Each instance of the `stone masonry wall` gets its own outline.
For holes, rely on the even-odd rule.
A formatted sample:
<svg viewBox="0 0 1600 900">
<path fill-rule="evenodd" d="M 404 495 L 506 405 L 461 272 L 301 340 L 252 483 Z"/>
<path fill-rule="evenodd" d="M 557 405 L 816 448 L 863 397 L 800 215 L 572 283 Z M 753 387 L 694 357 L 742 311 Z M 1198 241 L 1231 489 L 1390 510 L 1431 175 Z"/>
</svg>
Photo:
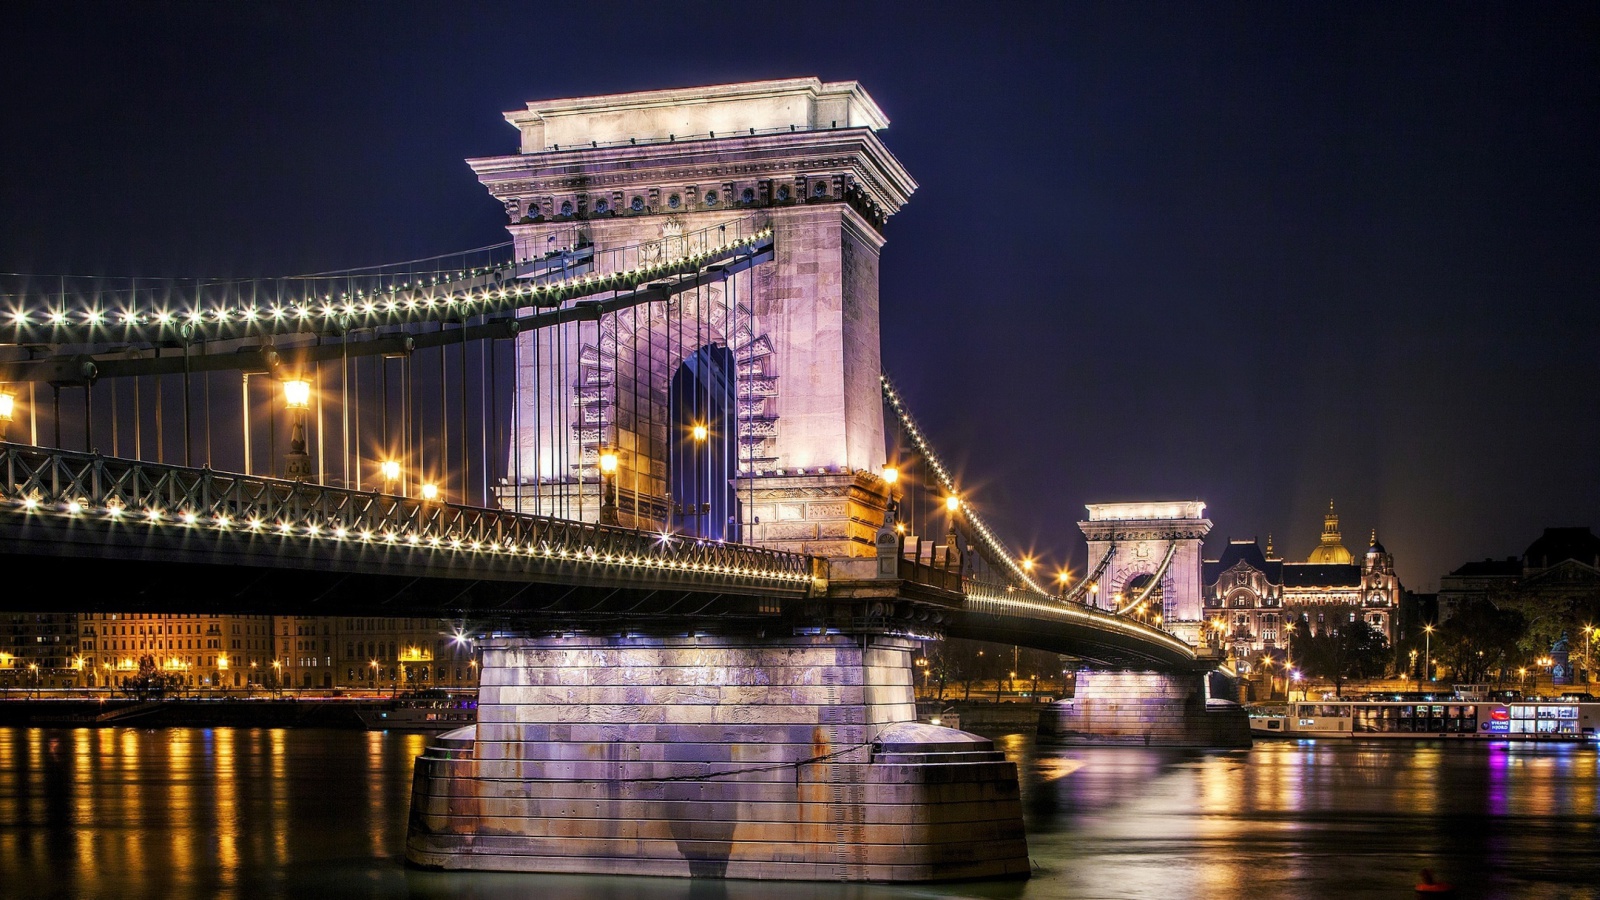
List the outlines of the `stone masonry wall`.
<svg viewBox="0 0 1600 900">
<path fill-rule="evenodd" d="M 910 643 L 900 639 L 818 635 L 775 638 L 500 638 L 485 645 L 478 725 L 439 738 L 417 762 L 407 857 L 413 864 L 449 868 L 781 879 L 898 881 L 1025 875 L 1028 869 L 1015 770 L 986 740 L 950 729 L 914 724 Z"/>
<path fill-rule="evenodd" d="M 1074 698 L 1054 704 L 1041 716 L 1040 733 L 1062 739 L 1164 746 L 1221 747 L 1249 746 L 1251 741 L 1247 714 L 1236 702 L 1207 700 L 1203 675 L 1129 671 L 1099 671 L 1084 669 L 1078 671 Z"/>
</svg>

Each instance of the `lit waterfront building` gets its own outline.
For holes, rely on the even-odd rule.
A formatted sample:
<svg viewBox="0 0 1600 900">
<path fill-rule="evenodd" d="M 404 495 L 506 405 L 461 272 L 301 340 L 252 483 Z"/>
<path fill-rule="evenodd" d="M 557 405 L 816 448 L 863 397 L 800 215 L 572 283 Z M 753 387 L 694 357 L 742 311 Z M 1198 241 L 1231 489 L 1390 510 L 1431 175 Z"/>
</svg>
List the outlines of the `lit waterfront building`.
<svg viewBox="0 0 1600 900">
<path fill-rule="evenodd" d="M 76 684 L 77 668 L 75 664 L 79 652 L 78 615 L 69 613 L 9 613 L 0 616 L 0 686 L 35 688 L 67 687 Z"/>
<path fill-rule="evenodd" d="M 75 660 L 78 676 L 69 686 L 96 687 L 117 686 L 125 679 L 138 673 L 142 657 L 151 657 L 158 671 L 181 676 L 187 688 L 243 689 L 262 682 L 262 670 L 272 661 L 271 624 L 270 616 L 143 613 L 77 613 L 80 648 Z"/>
<path fill-rule="evenodd" d="M 1402 588 L 1394 569 L 1393 558 L 1378 540 L 1375 529 L 1365 556 L 1359 562 L 1342 543 L 1338 516 L 1330 503 L 1319 542 L 1305 562 L 1285 561 L 1275 554 L 1270 535 L 1264 553 L 1255 539 L 1230 541 L 1219 559 L 1205 561 L 1203 569 L 1208 620 L 1223 642 L 1232 647 L 1235 656 L 1248 660 L 1263 655 L 1279 655 L 1289 642 L 1288 627 L 1303 620 L 1315 633 L 1337 629 L 1342 624 L 1362 619 L 1393 645 Z"/>
<path fill-rule="evenodd" d="M 428 618 L 277 616 L 273 630 L 277 638 L 277 657 L 284 687 L 300 689 L 349 688 L 383 690 L 406 690 L 427 687 L 476 687 L 471 644 L 453 620 Z"/>
</svg>

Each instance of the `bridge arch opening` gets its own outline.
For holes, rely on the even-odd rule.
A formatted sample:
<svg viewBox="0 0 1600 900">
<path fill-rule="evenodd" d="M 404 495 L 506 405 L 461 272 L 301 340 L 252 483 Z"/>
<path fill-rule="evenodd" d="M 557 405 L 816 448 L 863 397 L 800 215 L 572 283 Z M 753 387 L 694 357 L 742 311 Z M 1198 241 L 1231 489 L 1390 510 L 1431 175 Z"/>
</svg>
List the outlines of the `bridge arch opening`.
<svg viewBox="0 0 1600 900">
<path fill-rule="evenodd" d="M 740 541 L 741 510 L 734 486 L 736 477 L 737 403 L 737 364 L 733 352 L 725 345 L 713 342 L 686 356 L 672 376 L 669 392 L 669 487 L 675 531 L 716 540 Z"/>
</svg>

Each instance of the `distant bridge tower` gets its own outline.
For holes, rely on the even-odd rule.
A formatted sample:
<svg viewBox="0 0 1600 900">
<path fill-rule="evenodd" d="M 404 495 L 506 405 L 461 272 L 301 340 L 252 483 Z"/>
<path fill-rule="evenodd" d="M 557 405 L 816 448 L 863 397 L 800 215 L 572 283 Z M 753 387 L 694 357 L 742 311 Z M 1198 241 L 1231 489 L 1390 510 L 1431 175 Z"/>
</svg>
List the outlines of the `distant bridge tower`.
<svg viewBox="0 0 1600 900">
<path fill-rule="evenodd" d="M 593 246 L 595 272 L 658 261 L 771 227 L 776 240 L 773 262 L 675 299 L 518 337 L 518 422 L 509 471 L 520 474 L 523 488 L 501 489 L 502 502 L 529 511 L 597 521 L 600 507 L 599 447 L 616 450 L 617 522 L 628 527 L 661 528 L 835 557 L 870 556 L 888 492 L 877 476 L 885 457 L 879 334 L 879 258 L 885 221 L 904 204 L 917 185 L 877 136 L 889 121 L 858 83 L 798 79 L 534 102 L 505 116 L 522 134 L 519 154 L 470 160 L 474 172 L 507 211 L 519 258 L 538 259 L 563 248 Z"/>
<path fill-rule="evenodd" d="M 1088 504 L 1089 519 L 1078 523 L 1087 540 L 1090 571 L 1105 561 L 1097 590 L 1084 596 L 1106 610 L 1132 605 L 1140 596 L 1163 617 L 1163 627 L 1190 644 L 1202 644 L 1203 600 L 1201 590 L 1202 543 L 1213 523 L 1204 517 L 1205 503 L 1198 501 Z"/>
</svg>

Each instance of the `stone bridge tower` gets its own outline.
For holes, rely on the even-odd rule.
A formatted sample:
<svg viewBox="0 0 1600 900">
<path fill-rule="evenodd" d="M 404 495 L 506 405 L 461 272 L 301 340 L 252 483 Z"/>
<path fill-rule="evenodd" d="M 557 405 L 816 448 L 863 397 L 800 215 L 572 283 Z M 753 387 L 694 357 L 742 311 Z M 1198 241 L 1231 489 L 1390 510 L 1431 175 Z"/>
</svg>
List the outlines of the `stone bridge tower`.
<svg viewBox="0 0 1600 900">
<path fill-rule="evenodd" d="M 1163 618 L 1163 627 L 1190 644 L 1202 644 L 1203 597 L 1201 591 L 1202 544 L 1213 523 L 1204 517 L 1205 503 L 1198 501 L 1089 504 L 1087 520 L 1078 523 L 1088 542 L 1088 564 L 1092 570 L 1110 555 L 1099 579 L 1099 590 L 1090 595 L 1095 604 L 1106 609 L 1118 609 L 1119 599 L 1130 601 L 1154 579 L 1160 578 L 1148 595 Z"/>
<path fill-rule="evenodd" d="M 696 457 L 695 516 L 722 516 L 698 502 L 701 492 L 726 500 L 725 521 L 692 523 L 706 535 L 833 557 L 870 556 L 888 492 L 878 475 L 886 454 L 879 377 L 879 259 L 884 225 L 915 189 L 915 183 L 878 137 L 889 121 L 859 84 L 806 78 L 534 102 L 505 116 L 522 134 L 519 154 L 468 161 L 483 184 L 505 206 L 519 259 L 537 259 L 564 247 L 593 246 L 598 270 L 694 250 L 762 227 L 775 230 L 775 260 L 744 276 L 605 319 L 523 334 L 519 340 L 519 428 L 510 451 L 523 511 L 595 520 L 599 513 L 598 448 L 616 448 L 619 524 L 682 530 L 685 486 L 674 478 L 692 449 L 681 433 L 690 426 L 673 401 L 686 378 L 726 383 L 727 402 L 690 415 L 722 413 L 709 440 L 731 448 L 712 465 Z"/>
</svg>

